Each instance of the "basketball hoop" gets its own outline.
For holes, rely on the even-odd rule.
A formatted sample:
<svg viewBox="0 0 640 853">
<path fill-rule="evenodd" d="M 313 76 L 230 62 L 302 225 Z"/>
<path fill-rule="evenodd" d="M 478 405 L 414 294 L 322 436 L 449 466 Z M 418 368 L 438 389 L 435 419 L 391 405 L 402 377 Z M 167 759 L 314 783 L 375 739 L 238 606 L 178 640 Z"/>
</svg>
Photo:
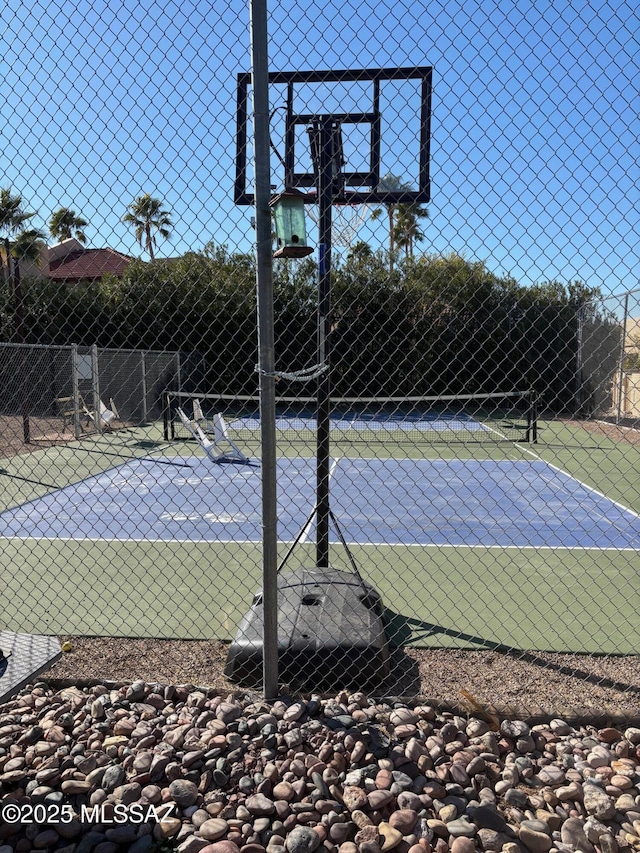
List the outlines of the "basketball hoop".
<svg viewBox="0 0 640 853">
<path fill-rule="evenodd" d="M 356 204 L 334 203 L 332 205 L 332 245 L 337 247 L 350 248 L 354 243 L 359 230 L 367 219 L 369 212 L 369 205 L 364 203 Z M 317 225 L 319 221 L 319 209 L 317 204 L 314 200 L 306 209 L 310 219 Z M 315 194 L 315 189 L 311 189 L 307 195 Z"/>
</svg>

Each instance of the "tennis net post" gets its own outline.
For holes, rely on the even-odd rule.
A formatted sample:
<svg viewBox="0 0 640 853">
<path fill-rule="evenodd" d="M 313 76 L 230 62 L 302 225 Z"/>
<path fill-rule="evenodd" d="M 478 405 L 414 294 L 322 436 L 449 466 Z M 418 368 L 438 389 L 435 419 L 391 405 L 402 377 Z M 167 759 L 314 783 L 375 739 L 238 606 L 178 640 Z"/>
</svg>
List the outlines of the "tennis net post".
<svg viewBox="0 0 640 853">
<path fill-rule="evenodd" d="M 173 440 L 175 436 L 174 422 L 171 410 L 171 392 L 165 391 L 162 396 L 163 437 L 165 441 Z"/>
<path fill-rule="evenodd" d="M 527 423 L 526 438 L 527 442 L 537 444 L 538 440 L 538 402 L 537 395 L 534 389 L 530 389 L 529 394 L 529 404 L 527 414 Z"/>
</svg>

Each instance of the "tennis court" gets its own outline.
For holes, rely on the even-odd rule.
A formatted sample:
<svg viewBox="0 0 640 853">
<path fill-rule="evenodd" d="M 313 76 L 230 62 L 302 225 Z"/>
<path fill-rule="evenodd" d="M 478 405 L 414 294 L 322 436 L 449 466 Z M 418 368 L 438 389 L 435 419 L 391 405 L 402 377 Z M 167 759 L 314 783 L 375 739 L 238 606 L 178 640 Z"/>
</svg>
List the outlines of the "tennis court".
<svg viewBox="0 0 640 853">
<path fill-rule="evenodd" d="M 335 458 L 330 466 L 334 513 L 347 542 L 365 545 L 640 549 L 640 516 L 541 460 L 396 460 Z M 261 534 L 261 470 L 259 465 L 213 464 L 207 459 L 172 458 L 173 467 L 150 459 L 131 461 L 0 514 L 0 536 L 35 539 L 118 540 L 124 541 L 259 542 Z M 314 539 L 313 523 L 305 524 L 314 500 L 314 459 L 281 459 L 278 466 L 280 541 L 292 542 L 303 527 L 305 539 Z"/>
<path fill-rule="evenodd" d="M 402 640 L 417 645 L 472 647 L 498 643 L 524 649 L 621 653 L 636 653 L 640 622 L 635 604 L 640 585 L 628 553 L 640 550 L 639 500 L 615 473 L 616 457 L 626 466 L 640 462 L 637 449 L 599 440 L 588 442 L 560 423 L 542 425 L 538 445 L 509 440 L 503 425 L 508 424 L 521 436 L 528 426 L 493 410 L 486 417 L 460 412 L 420 417 L 414 412 L 381 417 L 359 411 L 334 415 L 331 472 L 332 510 L 363 574 L 378 588 L 396 621 L 410 620 L 415 629 Z M 99 633 L 117 635 L 230 639 L 260 580 L 261 497 L 256 414 L 245 412 L 228 418 L 229 433 L 253 459 L 250 464 L 210 462 L 191 441 L 164 441 L 160 423 L 117 436 L 98 436 L 3 462 L 4 497 L 0 520 L 3 548 L 0 581 L 17 596 L 30 592 L 34 622 L 55 632 Z M 306 415 L 291 411 L 278 413 L 279 536 L 283 554 L 302 529 L 303 537 L 295 552 L 296 564 L 313 564 L 315 528 L 307 523 L 315 498 L 313 423 Z M 332 564 L 346 565 L 344 550 L 332 531 Z M 18 578 L 11 568 L 18 563 L 31 567 L 26 578 Z"/>
</svg>

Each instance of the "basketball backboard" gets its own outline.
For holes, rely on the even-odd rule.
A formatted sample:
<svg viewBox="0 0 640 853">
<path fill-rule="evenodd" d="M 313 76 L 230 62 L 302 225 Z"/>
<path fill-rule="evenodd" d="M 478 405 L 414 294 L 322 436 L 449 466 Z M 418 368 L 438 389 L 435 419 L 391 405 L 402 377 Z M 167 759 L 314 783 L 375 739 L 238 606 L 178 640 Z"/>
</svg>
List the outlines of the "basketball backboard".
<svg viewBox="0 0 640 853">
<path fill-rule="evenodd" d="M 274 193 L 291 188 L 303 191 L 306 203 L 315 203 L 318 197 L 319 169 L 324 155 L 332 173 L 332 200 L 339 204 L 424 203 L 430 201 L 429 156 L 432 71 L 431 67 L 359 70 L 273 72 L 269 74 L 271 158 L 271 183 Z M 250 113 L 251 97 L 251 73 L 240 73 L 237 79 L 237 120 L 235 202 L 240 205 L 254 204 L 253 152 Z"/>
</svg>

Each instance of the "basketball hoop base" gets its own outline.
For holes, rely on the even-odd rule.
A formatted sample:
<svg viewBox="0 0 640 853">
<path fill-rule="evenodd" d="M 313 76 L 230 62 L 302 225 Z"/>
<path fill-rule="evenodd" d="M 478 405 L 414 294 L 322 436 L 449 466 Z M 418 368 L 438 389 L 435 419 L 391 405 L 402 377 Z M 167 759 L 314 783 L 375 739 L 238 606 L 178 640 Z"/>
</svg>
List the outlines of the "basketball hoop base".
<svg viewBox="0 0 640 853">
<path fill-rule="evenodd" d="M 389 651 L 382 618 L 383 607 L 378 591 L 352 573 L 328 568 L 302 568 L 278 575 L 277 587 L 278 605 L 278 663 L 280 680 L 312 688 L 329 687 L 336 685 L 375 689 L 380 687 L 389 672 Z M 224 672 L 227 677 L 239 683 L 258 686 L 262 680 L 264 621 L 262 594 L 260 589 L 256 594 L 251 608 L 242 619 L 235 638 L 230 647 Z"/>
</svg>

